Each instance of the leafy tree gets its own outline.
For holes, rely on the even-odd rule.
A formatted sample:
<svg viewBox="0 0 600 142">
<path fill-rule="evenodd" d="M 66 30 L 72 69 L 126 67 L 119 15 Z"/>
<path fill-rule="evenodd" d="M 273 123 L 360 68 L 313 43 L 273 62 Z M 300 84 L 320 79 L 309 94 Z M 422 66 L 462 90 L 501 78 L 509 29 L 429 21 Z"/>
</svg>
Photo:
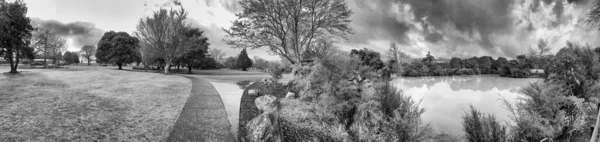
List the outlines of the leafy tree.
<svg viewBox="0 0 600 142">
<path fill-rule="evenodd" d="M 430 54 L 430 53 L 429 51 L 425 58 L 423 58 L 422 62 L 427 64 L 431 64 L 431 63 L 435 62 L 435 57 Z"/>
<path fill-rule="evenodd" d="M 381 58 L 379 53 L 368 49 L 367 48 L 363 48 L 365 49 L 357 50 L 355 49 L 351 50 L 350 55 L 354 55 L 359 57 L 358 58 L 360 61 L 360 65 L 364 66 L 368 66 L 373 69 L 375 70 L 379 70 L 384 68 L 385 66 Z"/>
<path fill-rule="evenodd" d="M 88 66 L 90 65 L 91 57 L 95 54 L 96 50 L 96 47 L 92 45 L 87 45 L 83 46 L 81 50 L 80 49 L 80 54 L 81 52 L 82 56 L 86 58 L 88 65 Z"/>
<path fill-rule="evenodd" d="M 10 73 L 15 74 L 19 72 L 17 70 L 20 59 L 25 58 L 33 59 L 33 48 L 29 47 L 30 41 L 32 34 L 33 28 L 30 23 L 30 18 L 26 16 L 27 14 L 27 8 L 26 4 L 22 0 L 18 0 L 11 2 L 7 2 L 3 0 L 0 3 L 0 56 L 3 56 L 5 60 L 9 61 L 10 67 Z"/>
<path fill-rule="evenodd" d="M 463 66 L 461 64 L 461 60 L 462 59 L 458 58 L 455 57 L 451 59 L 450 62 L 451 67 L 455 69 L 459 69 Z"/>
<path fill-rule="evenodd" d="M 73 52 L 66 51 L 68 52 L 65 52 L 63 56 L 63 60 L 65 61 L 65 64 L 72 64 L 76 63 L 74 64 L 80 63 L 79 59 L 79 55 L 77 53 Z"/>
<path fill-rule="evenodd" d="M 493 58 L 492 58 L 489 56 L 483 56 L 479 58 L 478 57 L 478 62 L 480 66 L 479 67 L 481 72 L 484 73 L 491 73 L 492 67 Z"/>
<path fill-rule="evenodd" d="M 224 64 L 224 66 L 230 69 L 238 69 L 237 62 L 237 58 L 235 57 L 230 57 L 226 59 L 223 64 Z"/>
<path fill-rule="evenodd" d="M 304 53 L 312 46 L 314 41 L 318 39 L 341 37 L 345 38 L 351 31 L 349 19 L 352 13 L 348 8 L 344 0 L 302 0 L 270 1 L 242 0 L 239 3 L 243 9 L 242 13 L 235 14 L 238 18 L 229 29 L 223 29 L 230 36 L 224 40 L 235 48 L 249 48 L 253 49 L 260 48 L 267 48 L 270 52 L 287 59 L 293 64 L 299 63 L 302 58 Z"/>
<path fill-rule="evenodd" d="M 187 52 L 188 44 L 189 41 L 185 40 L 186 35 L 185 35 L 187 28 L 189 25 L 185 23 L 188 13 L 182 8 L 178 10 L 167 10 L 162 8 L 155 12 L 151 17 L 147 17 L 140 20 L 137 29 L 136 35 L 141 41 L 143 46 L 149 50 L 142 50 L 146 52 L 140 54 L 151 54 L 163 58 L 165 62 L 164 71 L 165 75 L 169 73 L 169 69 L 173 61 L 181 57 Z M 153 53 L 146 53 L 151 52 Z"/>
<path fill-rule="evenodd" d="M 188 49 L 186 53 L 182 56 L 180 58 L 181 61 L 185 62 L 188 68 L 188 73 L 192 73 L 192 68 L 195 64 L 202 63 L 200 59 L 206 58 L 206 55 L 208 50 L 209 42 L 208 44 L 208 39 L 204 34 L 204 32 L 197 28 L 188 28 L 188 29 L 185 34 L 185 35 L 188 45 L 186 45 Z"/>
<path fill-rule="evenodd" d="M 247 67 L 248 68 L 252 67 L 252 61 L 248 56 L 247 51 L 246 53 L 246 49 L 243 49 L 239 55 L 237 59 L 237 67 L 243 70 L 243 71 L 247 71 Z"/>
<path fill-rule="evenodd" d="M 132 63 L 140 58 L 137 54 L 137 49 L 139 46 L 139 40 L 136 38 L 131 36 L 125 32 L 118 32 L 110 31 L 105 33 L 98 43 L 98 48 L 95 56 L 96 56 L 98 62 L 105 63 L 111 62 L 117 64 L 120 70 L 123 64 Z"/>
<path fill-rule="evenodd" d="M 268 61 L 257 56 L 252 57 L 254 58 L 254 62 L 252 67 L 253 67 L 261 71 L 267 71 L 268 68 L 269 70 L 270 63 Z"/>
</svg>

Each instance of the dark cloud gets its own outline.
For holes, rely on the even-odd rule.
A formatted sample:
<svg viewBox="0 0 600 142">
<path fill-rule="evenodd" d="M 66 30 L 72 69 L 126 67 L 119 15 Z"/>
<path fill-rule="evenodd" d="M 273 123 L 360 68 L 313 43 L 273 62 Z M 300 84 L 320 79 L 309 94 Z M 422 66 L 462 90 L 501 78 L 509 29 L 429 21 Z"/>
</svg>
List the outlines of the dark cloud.
<svg viewBox="0 0 600 142">
<path fill-rule="evenodd" d="M 357 44 L 367 44 L 377 41 L 387 41 L 404 44 L 403 49 L 419 56 L 429 51 L 444 52 L 441 56 L 478 56 L 485 55 L 513 57 L 527 52 L 527 46 L 533 45 L 538 38 L 551 38 L 559 40 L 574 40 L 578 41 L 591 39 L 583 36 L 578 36 L 577 31 L 582 35 L 598 35 L 584 30 L 580 20 L 589 7 L 591 0 L 389 0 L 374 1 L 352 0 L 347 2 L 354 14 L 352 18 L 352 27 L 357 33 L 351 36 L 349 42 Z M 558 46 L 564 43 L 555 42 Z M 569 34 L 560 34 L 565 32 Z"/>
<path fill-rule="evenodd" d="M 72 38 L 73 44 L 76 48 L 80 48 L 86 45 L 96 45 L 99 40 L 103 35 L 104 31 L 98 28 L 93 24 L 88 22 L 80 22 L 80 21 L 69 23 L 64 23 L 54 20 L 44 20 L 37 18 L 32 18 L 31 21 L 32 26 L 38 28 L 45 28 L 49 29 L 53 33 L 64 38 Z"/>
</svg>

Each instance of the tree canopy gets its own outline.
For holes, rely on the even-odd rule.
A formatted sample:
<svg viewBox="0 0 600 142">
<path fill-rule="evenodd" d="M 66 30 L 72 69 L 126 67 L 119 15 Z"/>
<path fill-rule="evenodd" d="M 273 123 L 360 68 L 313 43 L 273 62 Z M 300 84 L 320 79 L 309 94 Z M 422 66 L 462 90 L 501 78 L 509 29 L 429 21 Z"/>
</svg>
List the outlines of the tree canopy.
<svg viewBox="0 0 600 142">
<path fill-rule="evenodd" d="M 252 67 L 252 61 L 249 57 L 247 53 L 246 49 L 243 49 L 239 55 L 237 59 L 237 67 L 243 70 L 243 71 L 247 71 L 247 67 L 248 68 Z"/>
<path fill-rule="evenodd" d="M 144 18 L 140 20 L 135 34 L 140 40 L 144 49 L 142 55 L 145 59 L 149 53 L 159 57 L 163 58 L 165 62 L 164 73 L 168 74 L 172 62 L 185 54 L 188 50 L 188 40 L 185 40 L 186 35 L 189 25 L 185 23 L 188 13 L 182 7 L 178 10 L 172 9 L 169 10 L 161 8 L 160 10 L 154 12 L 152 16 Z"/>
<path fill-rule="evenodd" d="M 123 64 L 132 63 L 140 58 L 137 53 L 137 49 L 139 46 L 139 40 L 136 38 L 131 36 L 125 32 L 118 32 L 110 31 L 105 33 L 98 43 L 98 48 L 96 54 L 97 62 L 102 63 L 114 63 L 118 65 L 121 70 Z"/>
<path fill-rule="evenodd" d="M 272 1 L 250 0 L 241 0 L 239 3 L 243 9 L 242 13 L 235 14 L 238 18 L 229 29 L 223 29 L 229 36 L 224 40 L 235 48 L 248 48 L 252 49 L 265 48 L 272 53 L 287 59 L 293 64 L 299 63 L 302 58 L 304 53 L 315 48 L 314 43 L 317 39 L 332 38 L 344 38 L 351 33 L 350 22 L 349 18 L 352 13 L 347 6 L 345 0 L 276 0 Z"/>
<path fill-rule="evenodd" d="M 81 48 L 80 52 L 82 56 L 82 57 L 86 58 L 88 64 L 89 66 L 92 59 L 90 58 L 95 54 L 96 50 L 96 47 L 92 45 L 86 45 Z"/>
<path fill-rule="evenodd" d="M 24 2 L 20 0 L 17 0 L 12 2 L 0 1 L 0 55 L 9 62 L 10 66 L 10 73 L 18 73 L 17 71 L 19 59 L 26 58 L 33 59 L 33 48 L 29 47 L 30 41 L 32 34 L 33 28 L 30 22 L 30 18 L 26 16 L 28 8 Z"/>
</svg>

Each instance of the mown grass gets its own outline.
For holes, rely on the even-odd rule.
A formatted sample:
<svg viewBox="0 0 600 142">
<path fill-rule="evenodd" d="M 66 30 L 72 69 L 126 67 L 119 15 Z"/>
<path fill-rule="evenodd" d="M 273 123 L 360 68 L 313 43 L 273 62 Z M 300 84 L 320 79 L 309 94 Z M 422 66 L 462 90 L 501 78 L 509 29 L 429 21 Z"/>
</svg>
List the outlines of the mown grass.
<svg viewBox="0 0 600 142">
<path fill-rule="evenodd" d="M 39 70 L 34 70 L 16 75 L 0 75 L 0 99 L 0 141 L 164 141 L 168 135 L 191 90 L 191 84 L 189 80 L 178 76 L 166 76 L 158 74 L 130 72 L 102 69 L 92 69 L 81 68 L 77 69 Z"/>
</svg>

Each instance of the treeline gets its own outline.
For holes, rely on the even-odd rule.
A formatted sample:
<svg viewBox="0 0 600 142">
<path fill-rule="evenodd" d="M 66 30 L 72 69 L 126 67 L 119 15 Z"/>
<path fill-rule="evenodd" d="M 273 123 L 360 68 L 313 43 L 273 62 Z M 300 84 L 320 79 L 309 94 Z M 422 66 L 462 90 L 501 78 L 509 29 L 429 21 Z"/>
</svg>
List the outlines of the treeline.
<svg viewBox="0 0 600 142">
<path fill-rule="evenodd" d="M 403 76 L 417 77 L 420 76 L 441 76 L 464 75 L 491 74 L 497 74 L 503 77 L 524 78 L 532 77 L 534 75 L 543 76 L 548 75 L 543 72 L 548 69 L 548 65 L 554 56 L 555 55 L 548 54 L 549 48 L 545 40 L 540 40 L 537 49 L 531 49 L 529 55 L 520 55 L 516 57 L 516 59 L 509 60 L 504 57 L 499 57 L 495 59 L 489 56 L 474 57 L 466 59 L 457 58 L 457 57 L 452 58 L 448 61 L 438 61 L 434 56 L 429 53 L 421 60 L 401 64 L 402 70 L 398 72 Z"/>
</svg>

